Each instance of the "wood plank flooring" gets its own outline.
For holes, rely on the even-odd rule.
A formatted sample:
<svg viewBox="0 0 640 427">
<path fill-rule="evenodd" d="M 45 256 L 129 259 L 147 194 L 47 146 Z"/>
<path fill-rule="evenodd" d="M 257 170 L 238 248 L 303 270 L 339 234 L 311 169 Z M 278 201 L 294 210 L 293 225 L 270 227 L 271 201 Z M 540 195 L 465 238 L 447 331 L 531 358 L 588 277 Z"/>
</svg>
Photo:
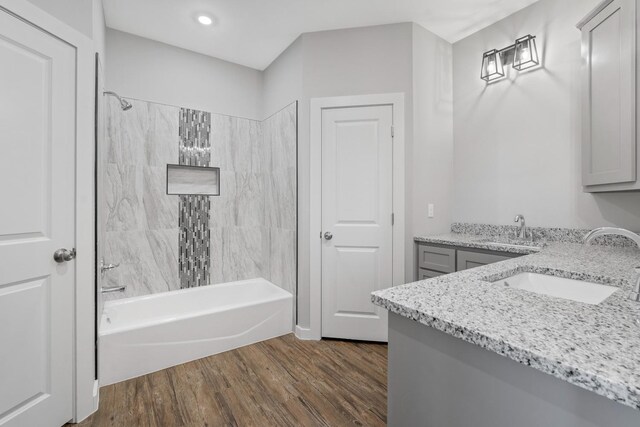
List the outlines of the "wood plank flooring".
<svg viewBox="0 0 640 427">
<path fill-rule="evenodd" d="M 79 426 L 156 426 L 160 427 L 197 426 L 379 426 L 386 425 L 386 406 L 387 346 L 383 344 L 350 342 L 333 340 L 303 341 L 296 339 L 294 335 L 287 335 L 171 368 L 134 379 L 101 388 L 100 409 Z"/>
</svg>

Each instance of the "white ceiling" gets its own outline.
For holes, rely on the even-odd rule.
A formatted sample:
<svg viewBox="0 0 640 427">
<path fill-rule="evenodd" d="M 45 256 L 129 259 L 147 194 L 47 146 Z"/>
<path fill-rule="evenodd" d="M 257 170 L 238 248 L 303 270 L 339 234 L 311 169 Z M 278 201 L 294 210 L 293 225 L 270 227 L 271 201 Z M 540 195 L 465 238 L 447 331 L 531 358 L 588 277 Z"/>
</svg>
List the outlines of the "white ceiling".
<svg viewBox="0 0 640 427">
<path fill-rule="evenodd" d="M 103 0 L 107 27 L 127 32 L 261 70 L 265 68 L 302 33 L 326 30 L 413 21 L 453 43 L 537 1 L 533 0 Z M 195 21 L 196 17 L 200 12 L 214 17 L 214 25 L 206 28 Z"/>
</svg>

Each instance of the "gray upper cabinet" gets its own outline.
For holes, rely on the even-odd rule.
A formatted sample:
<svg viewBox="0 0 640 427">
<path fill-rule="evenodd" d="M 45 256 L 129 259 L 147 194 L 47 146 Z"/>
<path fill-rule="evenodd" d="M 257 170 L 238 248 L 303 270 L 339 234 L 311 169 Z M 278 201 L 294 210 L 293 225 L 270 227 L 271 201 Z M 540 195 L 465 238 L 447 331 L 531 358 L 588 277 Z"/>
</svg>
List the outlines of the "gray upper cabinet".
<svg viewBox="0 0 640 427">
<path fill-rule="evenodd" d="M 636 21 L 636 0 L 607 0 L 601 4 L 577 25 L 582 34 L 582 174 L 584 188 L 589 192 L 612 191 L 626 191 L 640 189 L 640 184 L 637 179 L 638 151 L 636 129 L 636 105 L 637 101 L 636 80 L 636 46 L 637 42 Z"/>
</svg>

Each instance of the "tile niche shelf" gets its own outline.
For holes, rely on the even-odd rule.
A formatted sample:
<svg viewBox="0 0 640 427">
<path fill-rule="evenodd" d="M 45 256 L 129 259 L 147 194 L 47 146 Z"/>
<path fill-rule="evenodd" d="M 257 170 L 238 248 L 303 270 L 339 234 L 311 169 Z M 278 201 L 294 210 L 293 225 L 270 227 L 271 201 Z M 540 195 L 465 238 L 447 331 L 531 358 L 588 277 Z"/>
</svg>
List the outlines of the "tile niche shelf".
<svg viewBox="0 0 640 427">
<path fill-rule="evenodd" d="M 189 195 L 220 196 L 220 168 L 216 167 L 207 167 L 170 164 L 167 164 L 167 195 Z"/>
</svg>

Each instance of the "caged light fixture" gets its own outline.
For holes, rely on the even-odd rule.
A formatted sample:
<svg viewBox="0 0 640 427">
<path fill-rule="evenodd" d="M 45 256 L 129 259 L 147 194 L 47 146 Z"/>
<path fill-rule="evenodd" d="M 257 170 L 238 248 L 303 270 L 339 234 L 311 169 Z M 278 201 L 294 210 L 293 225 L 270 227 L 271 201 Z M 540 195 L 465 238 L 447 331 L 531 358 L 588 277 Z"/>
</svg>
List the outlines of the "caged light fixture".
<svg viewBox="0 0 640 427">
<path fill-rule="evenodd" d="M 529 35 L 516 39 L 514 44 L 499 50 L 494 49 L 486 52 L 483 55 L 481 74 L 481 78 L 487 82 L 491 82 L 499 79 L 505 77 L 504 64 L 511 62 L 513 68 L 520 71 L 539 65 L 539 59 L 535 40 L 536 36 Z"/>
<path fill-rule="evenodd" d="M 495 49 L 487 52 L 483 53 L 482 69 L 481 78 L 488 82 L 501 78 L 505 76 L 502 60 L 502 56 L 500 52 Z"/>
</svg>

